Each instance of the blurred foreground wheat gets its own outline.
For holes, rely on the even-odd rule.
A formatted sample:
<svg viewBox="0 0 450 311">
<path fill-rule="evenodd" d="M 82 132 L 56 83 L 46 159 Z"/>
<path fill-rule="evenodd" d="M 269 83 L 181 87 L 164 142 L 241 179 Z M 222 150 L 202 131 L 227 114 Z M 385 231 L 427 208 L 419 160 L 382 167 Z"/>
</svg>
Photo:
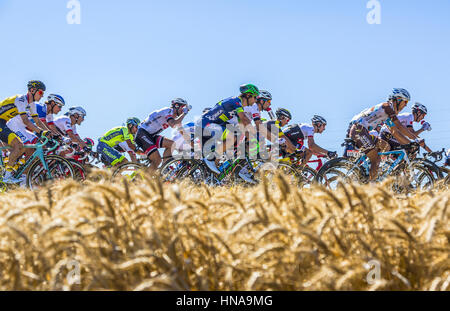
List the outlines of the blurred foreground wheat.
<svg viewBox="0 0 450 311">
<path fill-rule="evenodd" d="M 0 195 L 0 290 L 450 290 L 450 261 L 449 190 L 429 192 L 400 197 L 394 196 L 385 184 L 374 187 L 345 184 L 333 192 L 320 188 L 301 190 L 289 186 L 282 176 L 278 176 L 275 181 L 252 188 L 210 188 L 185 184 L 165 185 L 150 179 L 138 184 L 100 182 L 83 184 L 67 182 L 34 192 L 22 190 Z M 379 274 L 372 273 L 372 262 L 379 263 Z M 74 271 L 81 277 L 73 279 Z"/>
</svg>

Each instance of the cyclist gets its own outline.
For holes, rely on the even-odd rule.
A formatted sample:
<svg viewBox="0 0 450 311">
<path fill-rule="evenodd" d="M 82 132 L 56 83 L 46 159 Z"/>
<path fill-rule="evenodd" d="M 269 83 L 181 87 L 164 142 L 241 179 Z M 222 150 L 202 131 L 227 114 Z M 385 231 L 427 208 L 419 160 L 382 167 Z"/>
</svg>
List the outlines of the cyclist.
<svg viewBox="0 0 450 311">
<path fill-rule="evenodd" d="M 450 149 L 448 149 L 446 155 L 446 160 L 444 165 L 446 166 L 450 166 Z"/>
<path fill-rule="evenodd" d="M 173 141 L 169 139 L 159 135 L 163 131 L 169 127 L 174 128 L 181 124 L 186 115 L 192 107 L 188 105 L 187 101 L 181 98 L 177 98 L 171 101 L 171 107 L 168 107 L 152 112 L 140 125 L 137 132 L 135 141 L 137 146 L 144 150 L 147 157 L 151 162 L 149 169 L 149 172 L 154 172 L 162 162 L 161 156 L 158 151 L 159 148 L 164 148 L 163 159 L 169 159 L 172 155 Z"/>
<path fill-rule="evenodd" d="M 412 113 L 404 113 L 398 114 L 398 118 L 401 124 L 406 127 L 409 131 L 417 136 L 426 130 L 431 132 L 431 125 L 427 122 L 423 122 L 421 129 L 415 131 L 413 127 L 413 123 L 415 122 L 419 123 L 423 120 L 427 113 L 427 108 L 423 105 L 416 102 L 412 107 Z M 400 146 L 400 144 L 391 132 L 391 131 L 387 125 L 383 125 L 380 135 L 381 139 L 388 142 L 390 146 L 390 149 L 396 148 Z M 427 152 L 432 153 L 432 150 L 428 146 L 424 145 L 423 147 Z"/>
<path fill-rule="evenodd" d="M 16 117 L 27 127 L 41 136 L 47 134 L 44 130 L 39 128 L 32 124 L 28 118 L 28 114 L 32 114 L 35 115 L 35 102 L 37 102 L 43 97 L 46 87 L 43 82 L 36 80 L 32 80 L 27 83 L 28 92 L 24 95 L 17 95 L 7 98 L 0 102 L 0 140 L 5 144 L 11 146 L 9 157 L 9 161 L 5 165 L 6 172 L 3 178 L 3 182 L 10 183 L 18 183 L 22 180 L 14 178 L 17 160 L 25 151 L 23 147 L 23 140 L 14 131 L 7 126 L 7 122 Z M 34 140 L 34 134 L 28 131 L 22 133 L 27 135 L 24 142 L 26 142 L 30 139 Z"/>
<path fill-rule="evenodd" d="M 302 123 L 289 126 L 283 131 L 285 135 L 292 143 L 300 153 L 299 156 L 301 159 L 301 165 L 306 165 L 310 159 L 313 154 L 319 154 L 326 155 L 330 158 L 333 158 L 337 156 L 337 152 L 329 151 L 317 145 L 314 140 L 314 134 L 319 132 L 319 134 L 323 133 L 327 125 L 327 121 L 322 117 L 315 114 L 311 120 L 311 124 Z M 308 148 L 305 147 L 304 142 L 306 138 L 308 143 Z"/>
<path fill-rule="evenodd" d="M 289 110 L 282 108 L 278 108 L 275 114 L 277 118 L 276 120 L 270 120 L 263 122 L 261 128 L 260 126 L 260 131 L 266 139 L 267 139 L 274 145 L 278 144 L 282 147 L 279 151 L 279 155 L 283 154 L 282 153 L 281 149 L 288 153 L 295 153 L 296 148 L 289 138 L 288 140 L 287 138 L 282 130 L 283 127 L 287 125 L 292 118 L 292 116 Z"/>
<path fill-rule="evenodd" d="M 59 136 L 60 134 L 54 123 L 54 115 L 56 115 L 63 109 L 61 108 L 65 106 L 65 102 L 62 96 L 55 94 L 50 94 L 47 99 L 47 101 L 43 104 L 36 104 L 37 113 L 39 118 L 46 128 L 55 136 Z"/>
<path fill-rule="evenodd" d="M 54 124 L 55 124 L 58 131 L 64 138 L 65 143 L 69 145 L 74 144 L 80 147 L 80 148 L 88 150 L 85 142 L 81 139 L 76 130 L 76 126 L 81 124 L 85 119 L 86 115 L 86 111 L 81 107 L 71 107 L 68 112 L 66 112 L 64 116 L 59 117 L 54 120 Z"/>
<path fill-rule="evenodd" d="M 114 166 L 120 163 L 126 163 L 128 162 L 124 155 L 122 155 L 119 151 L 115 149 L 120 143 L 125 143 L 127 147 L 131 150 L 130 157 L 133 162 L 137 162 L 136 155 L 136 147 L 134 141 L 133 135 L 137 133 L 139 124 L 141 123 L 139 119 L 134 117 L 135 118 L 128 118 L 126 122 L 126 126 L 122 126 L 116 127 L 112 129 L 103 135 L 99 140 L 97 147 L 97 152 L 101 157 L 101 159 L 104 164 Z"/>
<path fill-rule="evenodd" d="M 215 161 L 208 159 L 209 153 L 214 150 L 216 142 L 223 141 L 223 134 L 228 124 L 232 124 L 230 121 L 236 116 L 238 117 L 237 124 L 242 127 L 250 126 L 251 122 L 244 112 L 244 106 L 250 106 L 254 104 L 259 94 L 258 88 L 252 84 L 244 84 L 240 86 L 240 95 L 236 97 L 230 97 L 223 100 L 218 103 L 207 112 L 202 115 L 201 124 L 201 128 L 203 129 L 202 138 L 202 149 L 204 154 L 204 158 L 203 160 L 210 170 L 220 175 L 220 170 L 217 168 L 220 158 L 216 157 Z M 251 127 L 246 128 L 254 134 Z M 211 144 L 206 142 L 212 138 Z M 205 154 L 205 149 L 208 149 L 208 154 Z"/>
<path fill-rule="evenodd" d="M 392 92 L 389 96 L 388 101 L 377 105 L 371 108 L 366 109 L 352 119 L 349 135 L 361 152 L 365 153 L 370 160 L 371 164 L 369 178 L 372 182 L 377 176 L 378 168 L 380 161 L 379 151 L 385 150 L 389 148 L 389 144 L 382 139 L 371 136 L 368 130 L 371 125 L 373 127 L 383 122 L 393 129 L 395 127 L 398 131 L 393 131 L 394 137 L 402 144 L 407 144 L 410 142 L 405 136 L 413 140 L 418 139 L 417 135 L 410 132 L 406 127 L 402 125 L 398 118 L 398 114 L 407 104 L 410 100 L 410 95 L 408 91 L 402 88 L 394 88 Z M 403 135 L 397 135 L 399 131 Z M 423 141 L 419 142 L 423 145 Z"/>
</svg>

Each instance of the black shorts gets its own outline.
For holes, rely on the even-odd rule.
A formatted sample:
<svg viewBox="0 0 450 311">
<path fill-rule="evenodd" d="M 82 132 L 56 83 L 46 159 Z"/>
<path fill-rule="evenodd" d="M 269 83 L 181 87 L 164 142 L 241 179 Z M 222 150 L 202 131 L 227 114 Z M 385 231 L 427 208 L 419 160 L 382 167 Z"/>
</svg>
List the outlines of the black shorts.
<svg viewBox="0 0 450 311">
<path fill-rule="evenodd" d="M 382 132 L 380 136 L 380 138 L 389 143 L 391 151 L 392 150 L 398 149 L 401 145 L 399 142 L 394 139 L 393 135 L 388 132 Z"/>
<path fill-rule="evenodd" d="M 12 141 L 16 138 L 20 141 L 21 141 L 19 137 L 12 131 L 11 131 L 7 125 L 6 126 L 7 121 L 3 119 L 0 119 L 0 140 L 4 143 L 10 145 Z"/>
<path fill-rule="evenodd" d="M 143 128 L 139 128 L 136 134 L 136 136 L 135 141 L 137 146 L 144 150 L 145 154 L 148 155 L 152 153 L 157 150 L 157 149 L 162 147 L 163 140 L 163 136 L 162 136 L 155 134 L 153 135 L 148 132 L 144 129 Z"/>
</svg>

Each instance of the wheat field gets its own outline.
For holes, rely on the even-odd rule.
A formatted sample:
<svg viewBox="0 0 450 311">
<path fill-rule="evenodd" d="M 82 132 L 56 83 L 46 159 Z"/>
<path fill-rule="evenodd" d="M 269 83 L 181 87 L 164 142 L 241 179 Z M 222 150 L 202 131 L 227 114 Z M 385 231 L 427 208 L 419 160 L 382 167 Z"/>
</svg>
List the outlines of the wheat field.
<svg viewBox="0 0 450 311">
<path fill-rule="evenodd" d="M 134 185 L 123 180 L 113 183 L 107 181 L 79 183 L 72 181 L 52 185 L 38 191 L 18 190 L 1 194 L 0 219 L 0 290 L 301 290 L 450 290 L 450 268 L 449 251 L 450 231 L 449 220 L 450 190 L 439 190 L 400 196 L 391 193 L 387 184 L 372 186 L 343 184 L 334 192 L 319 187 L 303 190 L 290 186 L 282 176 L 264 182 L 257 187 L 211 188 L 186 184 L 167 185 L 150 178 Z"/>
</svg>

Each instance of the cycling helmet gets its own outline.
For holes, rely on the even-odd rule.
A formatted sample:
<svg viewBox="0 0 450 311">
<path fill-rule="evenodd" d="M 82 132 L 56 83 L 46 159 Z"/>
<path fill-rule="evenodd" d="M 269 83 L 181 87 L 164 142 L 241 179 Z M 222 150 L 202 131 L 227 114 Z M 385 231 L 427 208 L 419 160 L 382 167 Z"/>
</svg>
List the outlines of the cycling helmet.
<svg viewBox="0 0 450 311">
<path fill-rule="evenodd" d="M 259 94 L 259 90 L 255 85 L 251 84 L 244 84 L 240 86 L 240 90 L 241 94 L 249 94 L 258 96 Z"/>
<path fill-rule="evenodd" d="M 283 116 L 289 119 L 292 119 L 292 116 L 290 112 L 289 111 L 289 110 L 282 108 L 278 108 L 276 111 L 276 115 L 278 118 L 282 116 Z"/>
<path fill-rule="evenodd" d="M 65 102 L 62 96 L 55 94 L 50 94 L 47 99 L 48 103 L 49 102 L 53 101 L 60 106 L 64 106 L 65 104 Z"/>
<path fill-rule="evenodd" d="M 210 108 L 205 108 L 202 112 L 203 114 L 208 112 L 212 109 Z"/>
<path fill-rule="evenodd" d="M 90 138 L 85 138 L 84 141 L 88 148 L 92 149 L 95 144 L 94 140 L 93 140 Z"/>
<path fill-rule="evenodd" d="M 188 104 L 187 101 L 181 98 L 177 98 L 171 101 L 172 105 L 172 106 L 177 105 L 186 105 Z"/>
<path fill-rule="evenodd" d="M 135 117 L 131 117 L 133 118 L 128 118 L 126 122 L 127 126 L 131 124 L 134 125 L 138 126 L 141 123 L 139 119 Z"/>
<path fill-rule="evenodd" d="M 322 117 L 318 115 L 314 115 L 312 119 L 311 120 L 313 124 L 320 123 L 324 124 L 325 126 L 327 123 L 327 121 Z"/>
<path fill-rule="evenodd" d="M 258 99 L 271 100 L 272 100 L 272 96 L 269 91 L 264 90 L 260 90 L 259 94 Z"/>
<path fill-rule="evenodd" d="M 427 114 L 427 108 L 423 105 L 417 102 L 412 106 L 412 111 L 414 112 L 419 111 L 424 112 L 422 113 Z"/>
<path fill-rule="evenodd" d="M 392 92 L 389 96 L 388 99 L 390 100 L 399 98 L 406 101 L 410 101 L 411 98 L 409 93 L 406 89 L 400 88 L 394 88 Z"/>
<path fill-rule="evenodd" d="M 46 91 L 46 87 L 44 83 L 38 80 L 30 80 L 27 85 L 29 91 L 32 88 L 40 89 L 44 91 Z"/>
<path fill-rule="evenodd" d="M 86 111 L 81 107 L 71 107 L 70 109 L 69 107 L 68 115 L 72 115 L 76 114 L 80 115 L 84 117 L 86 117 Z"/>
</svg>

